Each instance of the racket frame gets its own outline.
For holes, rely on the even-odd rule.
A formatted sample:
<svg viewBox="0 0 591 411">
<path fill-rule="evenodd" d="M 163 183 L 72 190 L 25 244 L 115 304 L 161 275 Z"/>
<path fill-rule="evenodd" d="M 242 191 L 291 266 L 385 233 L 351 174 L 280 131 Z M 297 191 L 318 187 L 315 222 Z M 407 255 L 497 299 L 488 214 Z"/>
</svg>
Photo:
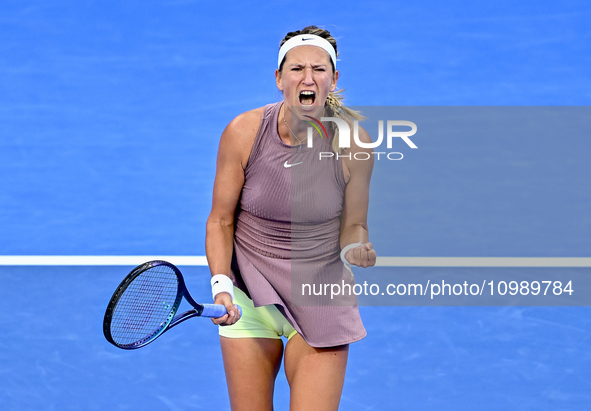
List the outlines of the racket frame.
<svg viewBox="0 0 591 411">
<path fill-rule="evenodd" d="M 188 319 L 202 315 L 204 309 L 204 305 L 197 303 L 192 297 L 188 291 L 183 277 L 179 269 L 172 264 L 165 261 L 156 260 L 147 262 L 136 267 L 127 275 L 119 285 L 113 294 L 110 300 L 106 310 L 103 322 L 103 332 L 106 339 L 112 344 L 119 348 L 129 350 L 141 348 L 158 338 L 161 334 Z M 122 344 L 115 342 L 111 334 L 110 327 L 113 314 L 119 300 L 129 285 L 140 275 L 147 270 L 159 266 L 165 266 L 173 270 L 178 280 L 176 297 L 169 315 L 159 326 L 153 333 L 133 343 L 127 344 Z M 177 314 L 178 309 L 183 299 L 193 306 L 193 309 Z"/>
</svg>

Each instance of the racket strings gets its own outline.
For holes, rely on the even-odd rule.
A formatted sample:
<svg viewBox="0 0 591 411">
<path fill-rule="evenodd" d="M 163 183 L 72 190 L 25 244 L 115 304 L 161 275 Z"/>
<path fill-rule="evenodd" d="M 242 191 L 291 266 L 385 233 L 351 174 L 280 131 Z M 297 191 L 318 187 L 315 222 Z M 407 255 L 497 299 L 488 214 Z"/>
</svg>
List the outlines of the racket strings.
<svg viewBox="0 0 591 411">
<path fill-rule="evenodd" d="M 178 291 L 178 278 L 173 269 L 167 266 L 161 265 L 152 267 L 138 275 L 127 287 L 120 297 L 113 311 L 110 329 L 113 340 L 120 345 L 131 345 L 145 340 L 157 334 L 173 317 L 179 304 Z"/>
</svg>

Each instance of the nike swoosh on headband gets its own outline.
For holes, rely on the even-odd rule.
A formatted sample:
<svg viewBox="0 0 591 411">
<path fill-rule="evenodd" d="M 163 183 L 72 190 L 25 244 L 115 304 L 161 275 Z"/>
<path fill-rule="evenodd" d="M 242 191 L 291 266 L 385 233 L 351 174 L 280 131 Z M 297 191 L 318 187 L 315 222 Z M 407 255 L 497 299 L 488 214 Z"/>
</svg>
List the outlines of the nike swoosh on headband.
<svg viewBox="0 0 591 411">
<path fill-rule="evenodd" d="M 296 165 L 303 164 L 303 162 L 294 163 L 292 164 L 288 164 L 288 161 L 286 160 L 283 166 L 285 167 L 283 168 L 288 168 L 292 167 Z"/>
</svg>

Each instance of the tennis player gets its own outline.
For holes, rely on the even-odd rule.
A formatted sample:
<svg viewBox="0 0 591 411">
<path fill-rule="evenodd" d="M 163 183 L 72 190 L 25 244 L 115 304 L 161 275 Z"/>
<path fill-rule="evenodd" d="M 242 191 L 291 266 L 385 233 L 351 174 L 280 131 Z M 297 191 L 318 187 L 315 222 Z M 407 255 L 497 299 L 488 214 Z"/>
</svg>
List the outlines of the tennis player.
<svg viewBox="0 0 591 411">
<path fill-rule="evenodd" d="M 212 210 L 207 222 L 206 252 L 212 275 L 212 288 L 216 304 L 225 304 L 229 314 L 212 321 L 219 326 L 220 339 L 232 410 L 272 410 L 274 385 L 283 357 L 286 376 L 290 387 L 290 410 L 338 410 L 345 375 L 349 344 L 366 336 L 355 297 L 307 296 L 300 287 L 309 281 L 319 285 L 326 284 L 355 285 L 349 265 L 366 267 L 375 265 L 376 254 L 368 240 L 367 217 L 370 178 L 373 166 L 370 150 L 358 147 L 351 135 L 351 147 L 343 150 L 338 145 L 336 121 L 311 134 L 308 129 L 314 120 L 329 116 L 342 118 L 350 123 L 361 116 L 344 106 L 336 90 L 338 77 L 336 40 L 326 30 L 310 26 L 300 31 L 288 33 L 281 43 L 275 75 L 277 87 L 283 94 L 283 101 L 240 114 L 227 127 L 221 136 L 214 187 Z M 359 127 L 360 140 L 372 142 L 366 132 Z M 234 303 L 240 305 L 243 311 L 240 320 Z M 369 153 L 357 157 L 369 160 L 355 160 L 354 155 L 359 152 Z M 285 349 L 282 337 L 287 338 Z"/>
</svg>

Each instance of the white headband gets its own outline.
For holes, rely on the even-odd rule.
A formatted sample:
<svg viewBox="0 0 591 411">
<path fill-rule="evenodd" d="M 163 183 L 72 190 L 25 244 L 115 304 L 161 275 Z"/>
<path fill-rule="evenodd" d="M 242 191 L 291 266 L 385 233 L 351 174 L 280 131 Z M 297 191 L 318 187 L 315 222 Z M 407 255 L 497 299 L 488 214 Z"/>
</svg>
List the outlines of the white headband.
<svg viewBox="0 0 591 411">
<path fill-rule="evenodd" d="M 310 34 L 298 35 L 287 40 L 281 47 L 279 52 L 278 61 L 278 69 L 279 69 L 284 58 L 288 51 L 296 47 L 306 45 L 310 45 L 319 47 L 325 50 L 330 56 L 333 63 L 335 70 L 336 68 L 336 53 L 334 47 L 325 39 L 319 36 Z"/>
</svg>

